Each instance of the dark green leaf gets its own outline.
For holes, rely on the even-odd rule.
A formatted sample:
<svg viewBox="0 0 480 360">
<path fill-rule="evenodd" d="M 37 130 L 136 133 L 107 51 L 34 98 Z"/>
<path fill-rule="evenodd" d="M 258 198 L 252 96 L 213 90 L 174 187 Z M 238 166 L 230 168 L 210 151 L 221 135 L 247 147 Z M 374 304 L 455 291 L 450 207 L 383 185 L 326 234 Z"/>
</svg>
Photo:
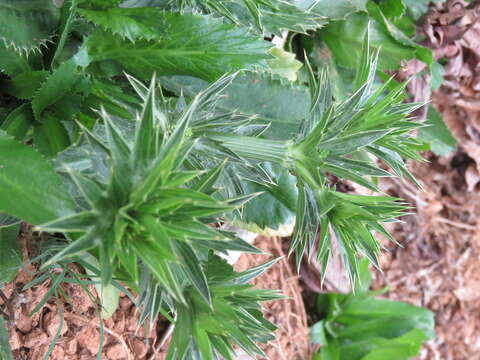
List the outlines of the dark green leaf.
<svg viewBox="0 0 480 360">
<path fill-rule="evenodd" d="M 118 62 L 130 73 L 143 79 L 150 79 L 154 71 L 159 75 L 177 74 L 182 75 L 192 75 L 208 80 L 213 80 L 230 71 L 257 66 L 265 59 L 270 58 L 267 52 L 269 47 L 266 42 L 232 25 L 225 24 L 211 17 L 188 14 L 165 13 L 154 9 L 148 9 L 157 13 L 157 23 L 155 29 L 162 40 L 158 41 L 138 40 L 135 44 L 98 29 L 87 41 L 88 51 L 93 61 L 114 60 Z"/>
<path fill-rule="evenodd" d="M 31 105 L 26 103 L 21 105 L 14 110 L 10 112 L 2 124 L 1 129 L 19 141 L 24 141 L 27 133 L 34 121 L 34 117 L 31 109 Z"/>
<path fill-rule="evenodd" d="M 3 40 L 7 47 L 12 47 L 19 53 L 23 52 L 28 53 L 33 50 L 38 50 L 50 40 L 57 26 L 60 16 L 60 12 L 52 0 L 2 0 L 0 3 L 0 24 L 2 24 L 0 31 L 0 40 Z"/>
<path fill-rule="evenodd" d="M 65 189 L 63 184 L 50 165 L 40 154 L 30 147 L 17 142 L 4 133 L 0 131 L 0 195 L 2 199 L 0 203 L 0 211 L 17 217 L 36 225 L 73 213 L 75 209 L 75 204 Z"/>
<path fill-rule="evenodd" d="M 49 76 L 36 93 L 32 101 L 32 107 L 37 121 L 42 122 L 43 118 L 42 114 L 44 110 L 55 103 L 67 94 L 71 94 L 74 86 L 80 81 L 82 77 L 76 70 L 76 66 L 73 62 L 69 61 L 64 63 Z"/>
<path fill-rule="evenodd" d="M 347 67 L 354 68 L 358 65 L 357 61 L 361 56 L 362 47 L 364 40 L 365 34 L 369 25 L 371 46 L 376 49 L 381 49 L 379 61 L 379 70 L 396 69 L 399 65 L 401 60 L 409 59 L 415 56 L 415 49 L 410 46 L 403 45 L 392 38 L 377 21 L 372 21 L 368 14 L 359 13 L 349 16 L 347 20 L 334 22 L 330 24 L 320 32 L 322 38 L 328 45 L 335 57 L 335 60 L 341 65 Z"/>
<path fill-rule="evenodd" d="M 34 125 L 34 132 L 33 134 L 35 146 L 41 153 L 49 157 L 53 156 L 65 149 L 70 145 L 70 141 L 68 133 L 60 119 L 53 115 L 52 113 L 46 112 L 42 117 L 42 123 Z"/>
</svg>

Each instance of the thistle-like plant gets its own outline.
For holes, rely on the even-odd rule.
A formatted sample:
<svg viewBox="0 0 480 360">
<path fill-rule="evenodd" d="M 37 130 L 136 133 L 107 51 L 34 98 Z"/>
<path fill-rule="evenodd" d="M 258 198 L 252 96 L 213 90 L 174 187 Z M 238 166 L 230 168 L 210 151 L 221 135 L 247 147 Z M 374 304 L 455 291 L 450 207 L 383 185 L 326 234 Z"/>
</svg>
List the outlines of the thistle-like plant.
<svg viewBox="0 0 480 360">
<path fill-rule="evenodd" d="M 309 65 L 311 101 L 310 111 L 300 124 L 297 136 L 288 141 L 253 137 L 243 137 L 211 133 L 210 137 L 240 156 L 252 161 L 277 163 L 288 169 L 296 176 L 299 193 L 295 229 L 292 240 L 291 249 L 296 252 L 298 267 L 305 253 L 309 259 L 317 248 L 316 255 L 325 272 L 331 252 L 333 233 L 340 246 L 342 256 L 352 282 L 356 282 L 359 256 L 365 256 L 378 267 L 377 259 L 381 246 L 372 233 L 376 231 L 394 240 L 381 223 L 394 221 L 405 212 L 406 206 L 399 199 L 387 196 L 364 196 L 340 193 L 329 179 L 331 175 L 354 182 L 375 192 L 379 191 L 374 179 L 393 175 L 377 166 L 370 158 L 376 158 L 385 162 L 396 175 L 416 181 L 404 165 L 403 158 L 422 160 L 416 152 L 420 143 L 410 136 L 410 131 L 419 125 L 409 120 L 408 115 L 420 105 L 413 103 L 403 103 L 403 90 L 406 84 L 399 84 L 387 92 L 388 82 L 376 89 L 372 88 L 376 71 L 377 56 L 371 56 L 367 33 L 363 54 L 355 81 L 355 92 L 344 102 L 334 102 L 329 77 L 322 72 L 317 80 Z"/>
<path fill-rule="evenodd" d="M 222 169 L 222 163 L 210 171 L 186 170 L 182 165 L 196 141 L 188 136 L 188 126 L 194 114 L 209 103 L 219 88 L 230 78 L 222 78 L 196 97 L 177 119 L 169 119 L 169 115 L 165 108 L 161 108 L 162 96 L 157 96 L 155 77 L 144 96 L 144 103 L 137 120 L 132 123 L 135 135 L 132 142 L 124 135 L 104 109 L 99 112 L 105 132 L 105 140 L 83 127 L 83 135 L 100 154 L 97 162 L 103 162 L 109 173 L 102 179 L 100 169 L 94 177 L 86 175 L 72 164 L 64 163 L 62 168 L 72 179 L 78 192 L 81 210 L 77 213 L 39 226 L 41 230 L 71 234 L 73 241 L 49 260 L 44 266 L 86 251 L 91 251 L 99 257 L 102 284 L 107 285 L 114 276 L 126 281 L 135 288 L 139 281 L 140 263 L 145 266 L 176 301 L 184 302 L 183 288 L 189 284 L 197 289 L 207 304 L 211 304 L 211 297 L 206 278 L 200 263 L 204 249 L 257 251 L 254 247 L 228 233 L 207 225 L 251 198 L 249 196 L 221 201 L 211 197 L 215 190 L 213 186 Z"/>
</svg>

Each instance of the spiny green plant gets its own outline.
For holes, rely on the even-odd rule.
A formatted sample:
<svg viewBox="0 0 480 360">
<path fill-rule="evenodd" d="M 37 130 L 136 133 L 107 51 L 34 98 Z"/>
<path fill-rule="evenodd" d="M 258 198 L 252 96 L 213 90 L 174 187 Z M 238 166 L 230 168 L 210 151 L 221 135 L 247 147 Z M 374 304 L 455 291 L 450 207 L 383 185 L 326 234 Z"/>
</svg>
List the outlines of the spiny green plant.
<svg viewBox="0 0 480 360">
<path fill-rule="evenodd" d="M 279 226 L 296 216 L 291 248 L 300 267 L 302 260 L 317 256 L 326 271 L 333 240 L 338 242 L 353 285 L 358 283 L 359 258 L 366 257 L 376 265 L 381 246 L 371 232 L 380 232 L 393 240 L 382 224 L 404 214 L 405 204 L 393 197 L 352 195 L 338 191 L 331 177 L 354 182 L 377 192 L 377 177 L 396 175 L 414 180 L 404 165 L 404 158 L 420 160 L 416 152 L 420 145 L 410 134 L 418 125 L 407 117 L 418 105 L 404 103 L 404 84 L 375 86 L 377 55 L 372 55 L 367 31 L 352 94 L 344 99 L 334 96 L 329 75 L 311 66 L 304 52 L 306 71 L 298 78 L 307 80 L 293 84 L 272 75 L 267 64 L 272 46 L 262 36 L 283 31 L 305 32 L 319 28 L 326 21 L 341 18 L 363 7 L 337 11 L 330 3 L 262 0 L 226 1 L 151 1 L 131 0 L 120 2 L 69 0 L 62 5 L 60 18 L 51 29 L 46 51 L 32 53 L 34 44 L 27 45 L 0 31 L 6 45 L 0 48 L 0 68 L 6 77 L 0 100 L 2 128 L 0 140 L 0 211 L 35 225 L 38 231 L 61 233 L 62 238 L 40 256 L 40 279 L 52 268 L 74 262 L 84 265 L 92 282 L 104 289 L 111 285 L 129 293 L 120 281 L 138 294 L 137 303 L 141 310 L 141 322 L 154 321 L 160 313 L 176 324 L 168 359 L 220 358 L 233 359 L 235 346 L 243 348 L 248 354 L 265 356 L 256 343 L 272 340 L 274 326 L 262 317 L 260 302 L 279 299 L 278 292 L 252 289 L 248 282 L 275 263 L 270 262 L 238 274 L 218 256 L 231 250 L 258 253 L 257 249 L 219 226 L 230 221 Z M 270 216 L 264 212 L 270 201 L 284 205 L 283 214 Z M 50 295 L 68 278 L 65 272 L 53 282 Z M 381 169 L 372 158 L 384 160 L 393 173 Z M 51 1 L 38 0 L 32 4 L 50 9 Z M 33 15 L 30 31 L 41 24 L 40 19 Z M 13 1 L 3 0 L 0 5 L 12 8 Z M 21 30 L 31 25 L 20 21 Z"/>
</svg>

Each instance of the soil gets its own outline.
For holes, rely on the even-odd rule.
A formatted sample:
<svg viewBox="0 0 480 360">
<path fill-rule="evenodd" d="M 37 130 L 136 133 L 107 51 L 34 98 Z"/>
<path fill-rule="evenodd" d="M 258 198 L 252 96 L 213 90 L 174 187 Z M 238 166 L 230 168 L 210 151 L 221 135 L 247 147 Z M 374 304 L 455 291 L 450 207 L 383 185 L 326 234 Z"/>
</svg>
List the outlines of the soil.
<svg viewBox="0 0 480 360">
<path fill-rule="evenodd" d="M 98 357 L 101 334 L 101 328 L 97 301 L 88 296 L 86 292 L 80 285 L 67 283 L 62 284 L 63 296 L 52 296 L 42 308 L 31 317 L 31 313 L 47 293 L 52 283 L 48 280 L 25 290 L 24 286 L 32 281 L 35 268 L 31 263 L 20 270 L 14 281 L 6 285 L 2 290 L 7 300 L 8 306 L 5 311 L 9 316 L 9 326 L 10 341 L 15 360 L 43 360 L 60 327 L 60 336 L 50 356 L 51 360 L 92 360 Z M 139 313 L 131 300 L 126 296 L 121 296 L 118 310 L 111 317 L 103 322 L 104 340 L 102 359 L 115 360 L 165 360 L 165 346 L 157 351 L 158 343 L 169 323 L 161 318 L 150 331 L 145 326 L 138 326 Z M 19 239 L 25 260 L 33 258 L 35 254 L 35 237 L 25 225 Z M 94 287 L 90 285 L 88 289 L 91 294 L 96 294 Z M 71 268 L 77 272 L 82 272 L 81 268 Z"/>
<path fill-rule="evenodd" d="M 253 280 L 253 284 L 258 288 L 271 289 L 279 289 L 287 298 L 283 300 L 264 303 L 264 314 L 267 319 L 277 325 L 276 340 L 261 346 L 265 353 L 273 360 L 301 360 L 310 359 L 311 355 L 307 317 L 302 297 L 302 289 L 299 282 L 299 277 L 296 273 L 294 265 L 287 258 L 289 240 L 275 237 L 269 238 L 260 236 L 255 240 L 254 245 L 263 250 L 268 255 L 256 255 L 242 254 L 235 266 L 237 272 L 259 265 L 275 258 L 281 258 L 275 265 L 259 277 Z"/>
</svg>

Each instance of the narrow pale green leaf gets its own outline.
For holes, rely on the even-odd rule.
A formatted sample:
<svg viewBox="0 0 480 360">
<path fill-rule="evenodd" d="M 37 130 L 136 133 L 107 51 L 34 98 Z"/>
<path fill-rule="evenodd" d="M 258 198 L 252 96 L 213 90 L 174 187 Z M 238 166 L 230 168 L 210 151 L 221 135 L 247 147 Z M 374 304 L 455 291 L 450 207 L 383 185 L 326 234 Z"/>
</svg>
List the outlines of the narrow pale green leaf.
<svg viewBox="0 0 480 360">
<path fill-rule="evenodd" d="M 14 279 L 18 270 L 22 265 L 22 257 L 20 248 L 17 242 L 17 238 L 20 228 L 20 224 L 14 224 L 9 226 L 0 227 L 0 285 L 7 283 Z"/>
<path fill-rule="evenodd" d="M 7 331 L 5 322 L 2 316 L 0 316 L 0 359 L 5 360 L 14 360 L 13 354 L 11 348 L 9 341 L 9 332 Z"/>
</svg>

